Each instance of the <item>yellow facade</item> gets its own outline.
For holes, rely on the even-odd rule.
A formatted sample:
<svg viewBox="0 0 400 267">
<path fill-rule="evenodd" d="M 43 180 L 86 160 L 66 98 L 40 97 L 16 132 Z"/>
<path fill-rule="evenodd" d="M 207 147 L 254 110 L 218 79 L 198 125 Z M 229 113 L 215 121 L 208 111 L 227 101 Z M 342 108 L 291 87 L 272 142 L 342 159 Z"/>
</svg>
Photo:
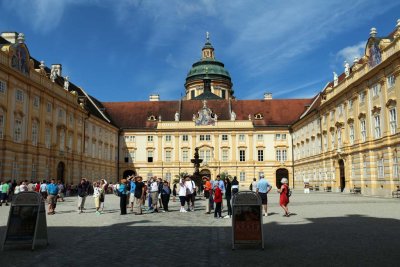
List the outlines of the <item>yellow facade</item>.
<svg viewBox="0 0 400 267">
<path fill-rule="evenodd" d="M 356 187 L 361 187 L 361 194 L 389 196 L 400 185 L 398 162 L 399 140 L 400 142 L 397 101 L 400 95 L 399 75 L 400 69 L 400 24 L 388 38 L 376 38 L 376 29 L 371 29 L 371 36 L 366 43 L 365 55 L 359 60 L 355 61 L 351 68 L 351 72 L 345 70 L 338 80 L 326 86 L 317 99 L 321 103 L 307 113 L 293 126 L 294 160 L 294 173 L 296 186 L 302 187 L 304 181 L 309 181 L 311 185 L 318 185 L 320 189 L 330 187 L 335 191 L 351 192 Z"/>
<path fill-rule="evenodd" d="M 90 179 L 107 178 L 113 180 L 117 180 L 117 167 L 115 161 L 118 128 L 100 118 L 91 115 L 83 102 L 91 100 L 87 97 L 80 97 L 76 91 L 69 91 L 50 79 L 44 65 L 35 69 L 34 60 L 30 58 L 28 50 L 22 39 L 18 39 L 8 45 L 3 45 L 0 52 L 0 180 L 14 180 L 18 181 L 27 180 L 38 180 L 54 178 L 62 180 L 67 183 L 77 183 L 82 176 Z M 15 52 L 19 48 L 27 57 L 15 60 Z M 18 60 L 25 65 L 17 64 Z M 93 151 L 87 151 L 94 146 Z M 58 72 L 60 78 L 62 73 Z"/>
</svg>

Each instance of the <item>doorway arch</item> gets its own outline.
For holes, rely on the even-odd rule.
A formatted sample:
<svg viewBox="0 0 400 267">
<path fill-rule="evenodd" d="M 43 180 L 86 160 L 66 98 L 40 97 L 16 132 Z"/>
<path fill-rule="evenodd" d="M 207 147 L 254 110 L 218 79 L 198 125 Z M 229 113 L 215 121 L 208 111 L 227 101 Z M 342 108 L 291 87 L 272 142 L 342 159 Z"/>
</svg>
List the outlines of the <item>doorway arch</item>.
<svg viewBox="0 0 400 267">
<path fill-rule="evenodd" d="M 205 176 L 209 178 L 211 177 L 211 173 L 209 169 L 203 169 L 200 171 L 200 175 L 201 177 Z"/>
<path fill-rule="evenodd" d="M 64 182 L 65 167 L 65 164 L 61 161 L 60 161 L 57 166 L 57 180 L 61 181 L 64 185 L 65 180 Z"/>
<path fill-rule="evenodd" d="M 287 178 L 289 182 L 289 174 L 288 170 L 284 168 L 281 168 L 276 171 L 276 185 L 278 189 L 281 187 L 281 179 L 283 178 Z"/>
<path fill-rule="evenodd" d="M 338 161 L 339 167 L 340 173 L 339 171 L 340 179 L 340 188 L 341 192 L 343 192 L 345 188 L 345 168 L 343 159 L 341 159 Z"/>
<path fill-rule="evenodd" d="M 128 169 L 130 170 L 125 170 L 123 173 L 123 178 L 127 178 L 129 176 L 135 176 L 136 174 L 137 173 L 133 170 Z"/>
</svg>

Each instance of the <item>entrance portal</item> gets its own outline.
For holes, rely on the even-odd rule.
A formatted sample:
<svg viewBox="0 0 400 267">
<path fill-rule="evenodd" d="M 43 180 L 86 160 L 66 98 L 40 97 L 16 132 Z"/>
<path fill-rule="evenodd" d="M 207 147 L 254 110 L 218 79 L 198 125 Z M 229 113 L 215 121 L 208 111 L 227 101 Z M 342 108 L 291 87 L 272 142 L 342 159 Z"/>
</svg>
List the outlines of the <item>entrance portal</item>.
<svg viewBox="0 0 400 267">
<path fill-rule="evenodd" d="M 133 170 L 125 170 L 123 173 L 123 178 L 127 178 L 129 176 L 135 176 L 136 174 L 137 173 Z"/>
<path fill-rule="evenodd" d="M 65 183 L 64 179 L 65 165 L 63 162 L 59 162 L 57 166 L 57 180 L 60 180 L 63 184 Z"/>
<path fill-rule="evenodd" d="M 211 177 L 211 174 L 209 170 L 207 169 L 203 169 L 200 171 L 200 175 L 201 177 L 205 176 L 209 178 Z"/>
<path fill-rule="evenodd" d="M 277 188 L 279 188 L 280 190 L 281 184 L 281 179 L 283 178 L 287 178 L 289 182 L 289 173 L 287 169 L 281 168 L 276 171 L 276 184 Z"/>
<path fill-rule="evenodd" d="M 340 175 L 340 188 L 341 192 L 343 192 L 345 188 L 345 171 L 344 162 L 341 158 L 338 163 L 339 163 Z"/>
</svg>

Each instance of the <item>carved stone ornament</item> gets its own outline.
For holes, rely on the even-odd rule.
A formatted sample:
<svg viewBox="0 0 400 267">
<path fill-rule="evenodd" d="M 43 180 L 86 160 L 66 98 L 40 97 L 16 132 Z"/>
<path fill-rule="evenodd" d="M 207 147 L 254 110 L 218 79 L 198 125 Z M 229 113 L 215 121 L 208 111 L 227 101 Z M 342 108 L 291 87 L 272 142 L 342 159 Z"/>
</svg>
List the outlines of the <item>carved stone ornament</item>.
<svg viewBox="0 0 400 267">
<path fill-rule="evenodd" d="M 198 111 L 197 116 L 194 115 L 193 119 L 194 117 L 195 124 L 196 126 L 215 125 L 216 120 L 215 115 L 211 110 L 211 109 L 206 106 L 206 100 L 203 100 L 203 107 Z"/>
</svg>

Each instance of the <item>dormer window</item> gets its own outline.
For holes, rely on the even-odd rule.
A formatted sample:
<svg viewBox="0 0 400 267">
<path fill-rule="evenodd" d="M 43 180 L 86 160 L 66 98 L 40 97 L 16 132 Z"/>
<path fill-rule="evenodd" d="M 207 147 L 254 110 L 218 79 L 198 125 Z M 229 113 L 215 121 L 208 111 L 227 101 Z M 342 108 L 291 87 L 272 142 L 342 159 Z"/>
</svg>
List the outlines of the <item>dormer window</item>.
<svg viewBox="0 0 400 267">
<path fill-rule="evenodd" d="M 257 120 L 263 119 L 263 115 L 260 113 L 258 113 L 254 115 L 254 118 Z"/>
<path fill-rule="evenodd" d="M 148 120 L 151 121 L 156 121 L 156 117 L 153 115 L 152 115 L 148 117 Z"/>
</svg>

